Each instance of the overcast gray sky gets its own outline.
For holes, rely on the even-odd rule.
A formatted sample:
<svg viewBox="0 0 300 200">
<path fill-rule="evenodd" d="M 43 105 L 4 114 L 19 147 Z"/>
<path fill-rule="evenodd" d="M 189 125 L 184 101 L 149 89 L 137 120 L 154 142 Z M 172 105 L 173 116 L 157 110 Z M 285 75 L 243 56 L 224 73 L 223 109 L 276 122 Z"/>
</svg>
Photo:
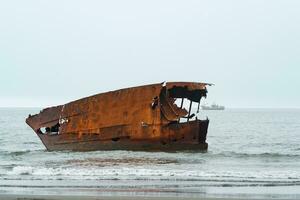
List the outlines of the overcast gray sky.
<svg viewBox="0 0 300 200">
<path fill-rule="evenodd" d="M 155 0 L 148 1 L 136 0 L 117 0 L 101 1 L 84 0 L 18 1 L 0 1 L 0 106 L 47 106 L 60 104 L 96 93 L 132 86 L 167 81 L 191 81 L 215 83 L 209 90 L 207 102 L 215 102 L 230 107 L 300 107 L 300 1 L 284 0 L 280 1 L 272 0 L 218 0 L 201 1 Z"/>
</svg>

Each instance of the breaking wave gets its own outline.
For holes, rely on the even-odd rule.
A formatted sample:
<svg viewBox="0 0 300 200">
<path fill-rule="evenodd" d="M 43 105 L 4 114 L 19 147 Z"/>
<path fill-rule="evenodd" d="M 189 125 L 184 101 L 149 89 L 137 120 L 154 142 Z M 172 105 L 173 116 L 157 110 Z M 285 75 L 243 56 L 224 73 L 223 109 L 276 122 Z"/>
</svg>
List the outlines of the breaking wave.
<svg viewBox="0 0 300 200">
<path fill-rule="evenodd" d="M 295 183 L 299 184 L 300 180 L 300 174 L 296 171 L 265 171 L 259 172 L 255 171 L 243 172 L 230 171 L 226 170 L 222 171 L 211 171 L 189 170 L 150 169 L 138 167 L 134 168 L 121 167 L 113 169 L 111 168 L 64 168 L 60 167 L 56 168 L 39 167 L 25 166 L 15 166 L 5 174 L 12 178 L 15 176 L 25 178 L 35 178 L 48 180 L 66 179 L 109 180 L 163 180 L 208 181 L 224 181 L 228 182 L 233 181 L 240 181 L 244 182 L 261 181 L 270 183 L 275 181 L 281 183 L 289 183 L 287 184 Z"/>
</svg>

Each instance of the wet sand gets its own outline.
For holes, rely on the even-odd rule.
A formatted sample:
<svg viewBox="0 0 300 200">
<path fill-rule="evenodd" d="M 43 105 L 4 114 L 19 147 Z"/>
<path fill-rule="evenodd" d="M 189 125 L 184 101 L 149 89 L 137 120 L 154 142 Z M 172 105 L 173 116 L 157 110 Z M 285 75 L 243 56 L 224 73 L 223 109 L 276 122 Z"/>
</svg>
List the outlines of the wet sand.
<svg viewBox="0 0 300 200">
<path fill-rule="evenodd" d="M 239 198 L 222 198 L 224 197 L 218 198 L 211 198 L 201 197 L 197 198 L 193 197 L 153 197 L 132 196 L 111 196 L 107 197 L 103 196 L 70 196 L 42 195 L 11 195 L 7 194 L 9 195 L 0 195 L 0 200 L 197 200 L 201 199 L 202 200 L 227 200 L 232 199 L 237 200 L 241 200 L 250 199 L 248 198 L 243 199 Z M 252 199 L 259 200 L 261 199 L 254 198 Z"/>
</svg>

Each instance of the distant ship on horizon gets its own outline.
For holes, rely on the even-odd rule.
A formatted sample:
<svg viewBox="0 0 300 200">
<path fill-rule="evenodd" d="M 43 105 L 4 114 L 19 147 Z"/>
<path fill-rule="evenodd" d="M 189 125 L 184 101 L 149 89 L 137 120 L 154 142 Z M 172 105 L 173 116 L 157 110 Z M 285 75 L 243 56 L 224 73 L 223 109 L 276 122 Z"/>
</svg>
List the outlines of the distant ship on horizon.
<svg viewBox="0 0 300 200">
<path fill-rule="evenodd" d="M 215 103 L 211 104 L 210 106 L 206 105 L 201 106 L 202 110 L 225 110 L 225 106 L 222 106 Z"/>
</svg>

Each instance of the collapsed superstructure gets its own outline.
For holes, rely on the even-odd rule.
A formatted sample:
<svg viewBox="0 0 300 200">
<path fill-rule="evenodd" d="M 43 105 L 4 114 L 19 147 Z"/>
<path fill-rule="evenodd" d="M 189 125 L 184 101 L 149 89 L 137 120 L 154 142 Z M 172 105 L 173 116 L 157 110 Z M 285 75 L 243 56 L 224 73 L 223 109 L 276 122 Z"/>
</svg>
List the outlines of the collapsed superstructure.
<svg viewBox="0 0 300 200">
<path fill-rule="evenodd" d="M 209 121 L 208 119 L 200 120 L 191 112 L 193 102 L 198 103 L 198 109 L 202 97 L 206 97 L 207 91 L 206 86 L 211 84 L 204 83 L 186 82 L 168 82 L 123 89 L 95 95 L 71 102 L 66 104 L 44 109 L 38 114 L 29 116 L 25 121 L 36 133 L 48 150 L 71 150 L 78 151 L 101 150 L 157 150 L 161 151 L 184 150 L 206 150 L 208 146 L 206 142 L 206 138 Z M 189 102 L 188 110 L 183 105 Z"/>
</svg>

